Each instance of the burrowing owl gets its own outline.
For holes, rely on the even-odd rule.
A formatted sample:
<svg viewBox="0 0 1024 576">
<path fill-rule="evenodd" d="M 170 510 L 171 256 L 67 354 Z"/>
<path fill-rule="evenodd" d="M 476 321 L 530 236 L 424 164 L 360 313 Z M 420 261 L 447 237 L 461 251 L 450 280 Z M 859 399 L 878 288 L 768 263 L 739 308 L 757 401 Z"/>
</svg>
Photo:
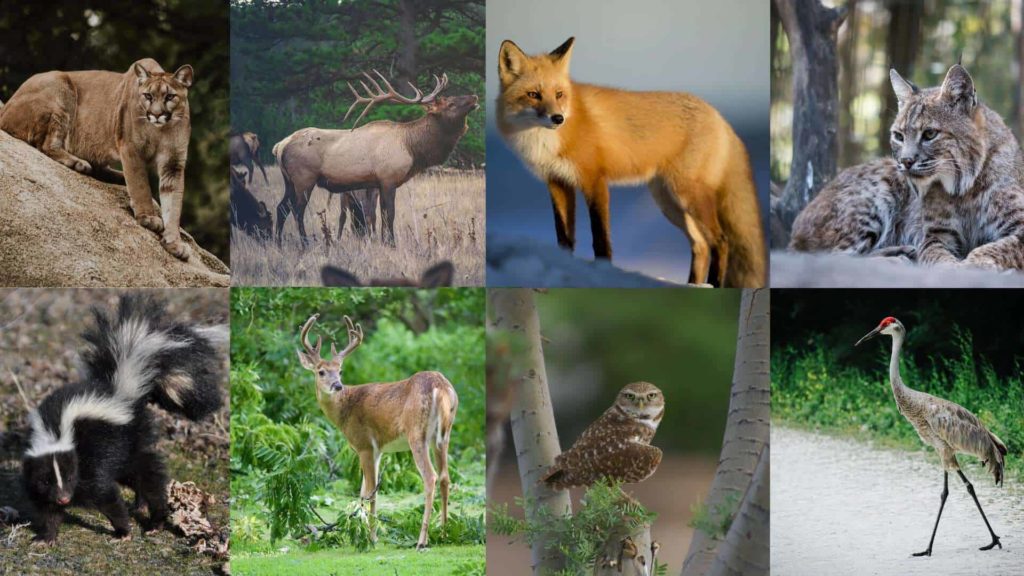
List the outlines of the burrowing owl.
<svg viewBox="0 0 1024 576">
<path fill-rule="evenodd" d="M 559 490 L 575 486 L 589 486 L 603 478 L 629 483 L 642 481 L 654 473 L 662 458 L 662 451 L 650 443 L 664 414 L 664 398 L 662 393 L 655 385 L 645 382 L 636 382 L 627 385 L 620 391 L 614 404 L 599 418 L 588 427 L 569 450 L 557 456 L 555 463 L 541 479 L 553 488 Z"/>
</svg>

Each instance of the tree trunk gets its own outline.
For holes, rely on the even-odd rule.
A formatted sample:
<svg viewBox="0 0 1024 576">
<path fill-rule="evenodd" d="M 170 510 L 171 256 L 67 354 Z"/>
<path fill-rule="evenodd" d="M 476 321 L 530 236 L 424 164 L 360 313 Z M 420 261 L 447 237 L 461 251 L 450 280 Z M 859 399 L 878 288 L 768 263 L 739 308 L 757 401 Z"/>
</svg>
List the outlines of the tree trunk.
<svg viewBox="0 0 1024 576">
<path fill-rule="evenodd" d="M 743 499 L 740 509 L 736 515 L 711 567 L 710 576 L 745 576 L 768 575 L 770 571 L 770 555 L 769 551 L 770 533 L 770 445 L 766 444 L 761 453 L 754 476 Z"/>
<path fill-rule="evenodd" d="M 753 500 L 751 486 L 761 458 L 768 458 L 764 448 L 769 442 L 770 418 L 769 357 L 770 335 L 769 290 L 757 290 L 744 290 L 740 311 L 738 338 L 730 405 L 719 465 L 706 502 L 709 510 L 714 510 L 730 500 L 730 495 L 742 496 L 746 494 L 750 502 L 740 501 L 740 512 L 747 508 L 752 521 L 758 518 L 755 506 L 760 504 L 761 500 Z M 762 553 L 766 555 L 769 543 L 768 537 L 753 539 L 744 546 L 721 547 L 721 542 L 700 531 L 695 531 L 682 571 L 682 576 L 694 576 L 708 574 L 719 555 L 721 562 L 730 567 L 740 562 L 754 561 Z M 763 572 L 750 571 L 743 574 L 768 574 L 766 563 Z M 764 516 L 763 533 L 768 533 L 767 516 Z"/>
<path fill-rule="evenodd" d="M 392 83 L 403 94 L 408 92 L 408 82 L 416 86 L 418 69 L 417 70 L 419 41 L 416 36 L 417 10 L 417 3 L 413 0 L 401 0 L 399 6 L 399 15 L 397 33 L 397 51 L 396 74 Z"/>
<path fill-rule="evenodd" d="M 890 17 L 886 39 L 886 54 L 889 67 L 896 69 L 899 74 L 908 80 L 912 78 L 917 55 L 921 40 L 921 23 L 923 12 L 923 2 L 908 2 L 901 0 L 889 0 L 888 5 Z M 882 89 L 884 106 L 882 120 L 879 127 L 879 150 L 886 151 L 890 150 L 890 128 L 897 111 L 898 103 L 894 92 L 888 82 L 884 82 Z"/>
<path fill-rule="evenodd" d="M 858 93 L 858 80 L 861 73 L 857 59 L 857 49 L 859 40 L 857 0 L 850 0 L 847 6 L 848 14 L 845 24 L 843 36 L 838 48 L 840 60 L 839 77 L 839 97 L 840 101 L 839 116 L 838 166 L 849 166 L 860 162 L 862 149 L 861 144 L 853 138 L 854 128 L 853 102 Z"/>
<path fill-rule="evenodd" d="M 836 45 L 837 31 L 845 16 L 845 8 L 832 9 L 824 7 L 819 0 L 774 0 L 785 32 L 788 38 L 793 72 L 793 155 L 789 179 L 781 197 L 771 207 L 784 232 L 790 230 L 797 215 L 836 173 L 838 115 L 837 110 L 837 79 L 838 63 Z M 785 237 L 772 237 L 773 247 L 781 248 L 788 244 L 788 232 Z"/>
<path fill-rule="evenodd" d="M 1016 58 L 1015 67 L 1017 80 L 1016 89 L 1014 93 L 1014 109 L 1012 126 L 1019 142 L 1024 136 L 1024 0 L 1012 0 L 1011 11 L 1011 24 L 1015 40 Z"/>
<path fill-rule="evenodd" d="M 538 509 L 546 507 L 555 515 L 571 513 L 569 491 L 553 491 L 538 481 L 543 473 L 554 463 L 555 456 L 561 452 L 550 399 L 542 348 L 538 316 L 531 289 L 490 289 L 489 294 L 490 329 L 519 333 L 525 342 L 523 377 L 512 406 L 511 425 L 528 521 L 535 521 Z M 545 545 L 551 538 L 539 537 L 532 546 L 532 570 L 537 575 L 556 571 L 564 567 L 564 557 L 556 550 L 546 550 Z"/>
</svg>

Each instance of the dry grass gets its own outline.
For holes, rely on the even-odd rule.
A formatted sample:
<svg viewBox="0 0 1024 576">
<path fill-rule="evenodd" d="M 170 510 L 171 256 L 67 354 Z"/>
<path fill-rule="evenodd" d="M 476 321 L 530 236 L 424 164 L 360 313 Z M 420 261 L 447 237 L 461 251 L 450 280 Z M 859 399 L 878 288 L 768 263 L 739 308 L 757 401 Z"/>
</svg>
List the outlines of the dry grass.
<svg viewBox="0 0 1024 576">
<path fill-rule="evenodd" d="M 353 232 L 350 217 L 340 240 L 337 236 L 340 201 L 321 188 L 315 188 L 305 214 L 305 226 L 311 242 L 304 250 L 293 216 L 286 220 L 281 248 L 273 241 L 262 243 L 233 228 L 231 237 L 232 281 L 234 285 L 257 286 L 287 286 L 320 285 L 320 268 L 328 264 L 346 269 L 365 282 L 371 279 L 417 279 L 428 266 L 441 260 L 450 260 L 455 268 L 454 284 L 458 286 L 483 286 L 485 278 L 485 177 L 482 171 L 432 170 L 418 176 L 398 189 L 395 225 L 396 247 L 392 248 L 381 243 L 379 233 L 380 215 L 375 239 L 361 238 Z M 276 207 L 284 192 L 283 178 L 276 166 L 267 166 L 268 187 L 258 169 L 250 187 L 256 197 L 265 202 L 276 218 Z M 325 243 L 320 213 L 324 211 L 331 238 Z"/>
</svg>

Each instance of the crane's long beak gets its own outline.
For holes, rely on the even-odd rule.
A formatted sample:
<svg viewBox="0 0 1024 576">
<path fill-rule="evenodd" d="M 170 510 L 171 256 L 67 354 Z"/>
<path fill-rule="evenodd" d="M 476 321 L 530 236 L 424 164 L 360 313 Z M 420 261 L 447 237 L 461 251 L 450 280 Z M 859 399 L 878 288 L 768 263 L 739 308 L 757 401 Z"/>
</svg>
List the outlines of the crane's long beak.
<svg viewBox="0 0 1024 576">
<path fill-rule="evenodd" d="M 863 342 L 868 340 L 874 337 L 879 334 L 881 329 L 880 327 L 876 327 L 876 328 L 864 336 L 856 342 L 855 346 L 857 346 Z"/>
</svg>

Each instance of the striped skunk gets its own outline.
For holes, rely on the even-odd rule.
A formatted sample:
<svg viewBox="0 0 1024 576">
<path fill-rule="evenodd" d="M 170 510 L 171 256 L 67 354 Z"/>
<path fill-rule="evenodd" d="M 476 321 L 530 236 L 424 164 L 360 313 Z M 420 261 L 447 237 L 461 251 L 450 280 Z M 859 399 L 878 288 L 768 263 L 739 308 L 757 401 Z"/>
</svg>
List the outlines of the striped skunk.
<svg viewBox="0 0 1024 576">
<path fill-rule="evenodd" d="M 23 479 L 26 492 L 36 509 L 35 521 L 36 541 L 54 544 L 65 507 L 71 504 L 94 506 L 111 521 L 116 539 L 130 539 L 129 514 L 118 484 L 134 489 L 137 511 L 149 508 L 149 521 L 142 524 L 145 531 L 161 528 L 168 513 L 166 486 L 169 480 L 163 459 L 156 449 L 157 435 L 147 404 L 151 402 L 172 413 L 197 421 L 221 408 L 220 384 L 224 379 L 224 362 L 214 346 L 228 337 L 224 327 L 191 325 L 167 319 L 163 304 L 145 296 L 122 296 L 114 318 L 98 308 L 93 309 L 95 324 L 82 335 L 87 345 L 82 353 L 83 375 L 80 382 L 69 384 L 48 395 L 30 415 L 30 446 L 23 458 Z"/>
</svg>

